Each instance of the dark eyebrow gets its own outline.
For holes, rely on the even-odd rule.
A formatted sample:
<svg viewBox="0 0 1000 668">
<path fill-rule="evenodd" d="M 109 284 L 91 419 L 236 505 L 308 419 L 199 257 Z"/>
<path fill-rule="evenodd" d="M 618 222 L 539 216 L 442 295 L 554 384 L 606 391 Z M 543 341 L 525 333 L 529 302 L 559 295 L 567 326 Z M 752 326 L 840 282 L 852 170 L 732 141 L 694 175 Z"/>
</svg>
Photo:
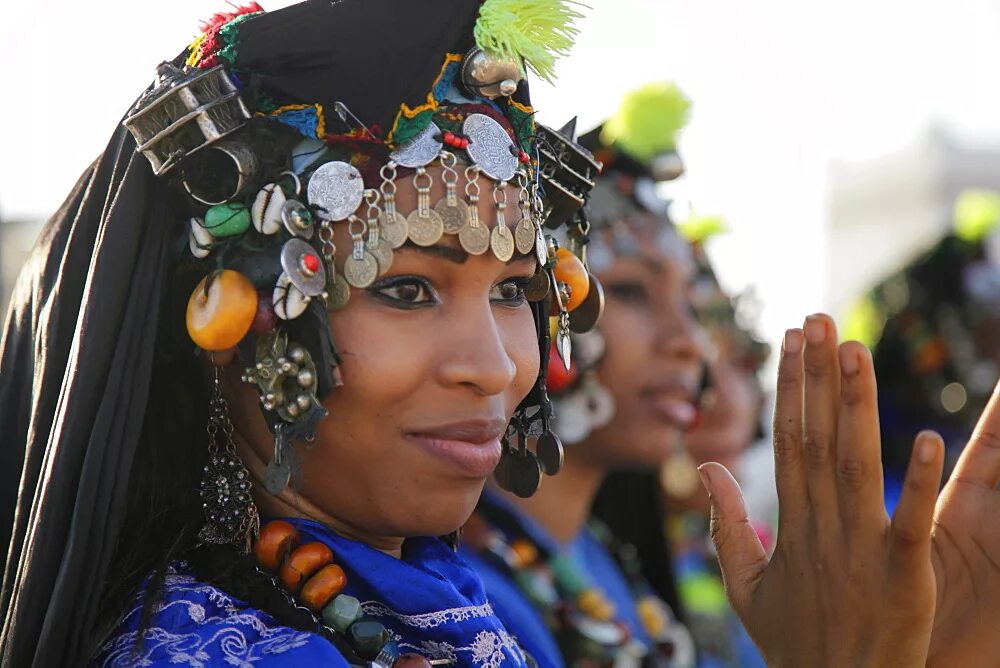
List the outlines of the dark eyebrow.
<svg viewBox="0 0 1000 668">
<path fill-rule="evenodd" d="M 469 258 L 469 254 L 463 249 L 445 245 L 419 246 L 408 239 L 401 248 L 416 250 L 422 253 L 438 257 L 457 264 L 464 264 Z M 509 265 L 528 260 L 534 260 L 534 254 L 516 254 L 505 264 Z"/>
</svg>

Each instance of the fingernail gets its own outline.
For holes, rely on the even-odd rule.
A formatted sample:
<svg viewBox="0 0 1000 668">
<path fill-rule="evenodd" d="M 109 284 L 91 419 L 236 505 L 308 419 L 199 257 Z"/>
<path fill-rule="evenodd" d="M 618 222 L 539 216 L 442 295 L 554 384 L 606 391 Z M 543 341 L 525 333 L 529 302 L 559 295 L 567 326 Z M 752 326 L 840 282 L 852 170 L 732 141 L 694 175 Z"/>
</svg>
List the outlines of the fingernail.
<svg viewBox="0 0 1000 668">
<path fill-rule="evenodd" d="M 826 337 L 826 325 L 823 319 L 815 315 L 807 317 L 805 324 L 805 337 L 809 343 L 815 345 L 823 342 Z"/>
<path fill-rule="evenodd" d="M 710 496 L 713 495 L 713 489 L 711 481 L 711 477 L 709 471 L 704 464 L 697 468 L 698 473 L 701 479 L 703 484 L 709 493 Z"/>
<path fill-rule="evenodd" d="M 785 332 L 782 348 L 785 353 L 794 355 L 799 353 L 801 351 L 802 343 L 802 331 L 798 329 L 790 329 Z"/>
<path fill-rule="evenodd" d="M 844 375 L 854 375 L 858 373 L 859 369 L 859 360 L 856 354 L 853 351 L 841 349 L 840 360 L 841 370 Z"/>
<path fill-rule="evenodd" d="M 933 462 L 935 457 L 937 448 L 935 440 L 933 436 L 933 432 L 922 432 L 918 437 L 916 448 L 917 450 L 916 455 L 919 463 L 924 464 L 929 464 Z"/>
</svg>

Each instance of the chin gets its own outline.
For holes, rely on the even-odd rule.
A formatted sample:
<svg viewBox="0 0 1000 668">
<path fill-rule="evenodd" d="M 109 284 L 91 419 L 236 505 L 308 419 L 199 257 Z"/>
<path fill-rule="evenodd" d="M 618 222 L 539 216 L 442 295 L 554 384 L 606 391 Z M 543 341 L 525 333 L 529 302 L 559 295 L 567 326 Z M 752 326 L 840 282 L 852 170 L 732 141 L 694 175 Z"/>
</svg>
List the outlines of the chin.
<svg viewBox="0 0 1000 668">
<path fill-rule="evenodd" d="M 472 515 L 481 494 L 485 480 L 481 480 L 461 487 L 452 485 L 438 487 L 434 492 L 425 495 L 410 508 L 419 509 L 412 517 L 415 522 L 406 533 L 410 535 L 437 536 L 449 534 L 461 528 Z"/>
<path fill-rule="evenodd" d="M 681 431 L 673 427 L 666 427 L 659 423 L 636 425 L 635 429 L 630 430 L 634 437 L 627 434 L 616 440 L 618 444 L 612 454 L 616 468 L 657 468 L 673 454 L 681 442 Z"/>
</svg>

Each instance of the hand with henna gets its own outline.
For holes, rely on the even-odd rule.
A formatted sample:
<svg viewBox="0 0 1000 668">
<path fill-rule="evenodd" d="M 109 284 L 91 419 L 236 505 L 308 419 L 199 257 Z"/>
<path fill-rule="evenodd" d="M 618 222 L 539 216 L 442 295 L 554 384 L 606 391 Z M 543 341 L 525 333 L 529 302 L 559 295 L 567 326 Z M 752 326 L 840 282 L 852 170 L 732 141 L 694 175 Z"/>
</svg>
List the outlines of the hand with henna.
<svg viewBox="0 0 1000 668">
<path fill-rule="evenodd" d="M 836 329 L 830 317 L 818 315 L 807 318 L 804 330 L 788 330 L 781 353 L 774 423 L 774 445 L 780 514 L 775 552 L 769 559 L 750 525 L 738 485 L 723 466 L 710 462 L 699 469 L 712 498 L 712 530 L 730 601 L 771 668 L 916 667 L 926 665 L 937 598 L 931 555 L 931 526 L 943 463 L 943 446 L 935 434 L 918 435 L 898 507 L 890 521 L 884 508 L 875 376 L 869 350 L 853 341 L 838 346 Z"/>
</svg>

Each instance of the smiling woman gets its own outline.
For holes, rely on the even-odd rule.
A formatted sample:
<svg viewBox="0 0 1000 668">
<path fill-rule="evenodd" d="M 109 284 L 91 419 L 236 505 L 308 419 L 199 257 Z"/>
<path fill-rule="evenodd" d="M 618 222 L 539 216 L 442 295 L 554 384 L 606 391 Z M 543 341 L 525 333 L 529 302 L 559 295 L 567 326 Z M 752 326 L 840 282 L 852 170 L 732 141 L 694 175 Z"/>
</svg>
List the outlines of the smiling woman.
<svg viewBox="0 0 1000 668">
<path fill-rule="evenodd" d="M 204 665 L 525 666 L 533 662 L 495 615 L 478 578 L 454 552 L 455 534 L 471 513 L 488 476 L 497 468 L 502 483 L 525 496 L 559 468 L 526 449 L 528 434 L 549 436 L 561 461 L 561 447 L 548 430 L 551 411 L 545 388 L 550 311 L 561 321 L 555 335 L 566 358 L 572 288 L 555 280 L 570 255 L 545 234 L 573 217 L 587 196 L 587 174 L 588 154 L 563 136 L 534 125 L 524 68 L 550 76 L 553 59 L 571 45 L 573 4 L 547 0 L 398 3 L 387 0 L 308 1 L 269 14 L 254 5 L 214 17 L 187 50 L 158 68 L 158 77 L 49 225 L 20 284 L 4 341 L 0 429 L 13 457 L 24 455 L 10 557 L 3 582 L 3 665 Z M 15 466 L 3 471 L 9 503 L 17 486 Z"/>
</svg>

